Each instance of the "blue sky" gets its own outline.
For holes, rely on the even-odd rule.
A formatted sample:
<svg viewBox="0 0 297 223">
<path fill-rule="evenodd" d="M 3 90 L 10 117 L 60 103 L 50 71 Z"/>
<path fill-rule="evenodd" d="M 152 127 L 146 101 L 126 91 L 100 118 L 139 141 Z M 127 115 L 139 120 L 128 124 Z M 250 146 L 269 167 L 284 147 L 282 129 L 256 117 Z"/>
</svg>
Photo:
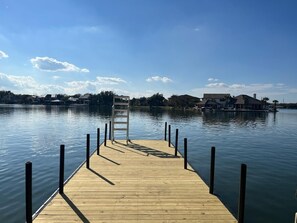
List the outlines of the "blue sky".
<svg viewBox="0 0 297 223">
<path fill-rule="evenodd" d="M 271 101 L 276 99 L 282 102 L 297 102 L 297 1 L 251 0 L 246 1 L 230 0 L 71 0 L 56 0 L 46 1 L 28 0 L 24 1 L 0 0 L 0 90 L 10 90 L 16 93 L 42 94 L 51 93 L 81 94 L 88 93 L 98 93 L 103 90 L 111 90 L 119 94 L 129 95 L 133 97 L 148 96 L 158 92 L 166 96 L 186 94 L 202 97 L 204 93 L 229 93 L 233 95 L 256 93 L 258 98 L 269 97 Z"/>
</svg>

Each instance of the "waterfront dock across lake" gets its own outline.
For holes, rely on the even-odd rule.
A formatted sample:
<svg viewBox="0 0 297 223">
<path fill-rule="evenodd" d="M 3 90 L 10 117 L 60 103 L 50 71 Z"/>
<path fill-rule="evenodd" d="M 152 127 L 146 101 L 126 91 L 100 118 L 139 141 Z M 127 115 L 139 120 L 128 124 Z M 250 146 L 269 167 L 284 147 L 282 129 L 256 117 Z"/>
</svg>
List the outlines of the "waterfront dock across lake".
<svg viewBox="0 0 297 223">
<path fill-rule="evenodd" d="M 209 188 L 193 169 L 189 166 L 184 170 L 184 160 L 179 152 L 176 157 L 174 146 L 168 146 L 168 142 L 163 140 L 131 140 L 127 146 L 125 140 L 120 140 L 113 143 L 107 139 L 107 143 L 100 146 L 100 154 L 95 153 L 90 157 L 89 168 L 84 164 L 64 186 L 62 194 L 56 193 L 52 198 L 34 217 L 34 223 L 57 222 L 115 222 L 120 223 L 127 222 L 131 223 L 138 222 L 223 222 L 238 222 L 235 218 L 216 196 L 209 193 Z"/>
</svg>

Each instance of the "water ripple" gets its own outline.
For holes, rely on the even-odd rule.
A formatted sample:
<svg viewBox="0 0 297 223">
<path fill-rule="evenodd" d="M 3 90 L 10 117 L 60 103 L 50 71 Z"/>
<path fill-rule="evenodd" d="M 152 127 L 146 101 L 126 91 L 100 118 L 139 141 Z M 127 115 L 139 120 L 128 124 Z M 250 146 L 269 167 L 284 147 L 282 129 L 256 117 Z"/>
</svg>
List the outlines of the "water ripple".
<svg viewBox="0 0 297 223">
<path fill-rule="evenodd" d="M 143 111 L 131 110 L 130 139 L 163 139 L 165 121 L 172 125 L 172 140 L 175 136 L 175 128 L 179 129 L 180 146 L 179 150 L 183 153 L 182 139 L 188 137 L 189 161 L 207 183 L 209 179 L 210 151 L 211 146 L 216 146 L 216 173 L 215 192 L 231 211 L 236 215 L 238 194 L 240 163 L 246 163 L 248 167 L 246 212 L 246 222 L 258 223 L 263 222 L 291 222 L 297 203 L 295 198 L 297 173 L 296 172 L 297 148 L 297 112 L 284 110 L 273 116 L 273 114 L 224 113 L 212 114 L 202 114 L 189 112 L 144 110 Z M 33 164 L 33 207 L 35 211 L 58 186 L 58 174 L 59 146 L 64 143 L 66 147 L 66 162 L 65 177 L 69 176 L 85 158 L 85 148 L 86 134 L 91 133 L 91 147 L 96 146 L 96 129 L 101 127 L 101 139 L 103 139 L 104 127 L 105 123 L 109 122 L 109 115 L 105 112 L 87 110 L 83 109 L 35 106 L 0 106 L 0 115 L 1 119 L 0 140 L 0 191 L 1 195 L 0 204 L 0 222 L 24 222 L 24 174 L 25 164 L 29 159 Z M 116 137 L 123 138 L 126 136 L 121 134 Z"/>
</svg>

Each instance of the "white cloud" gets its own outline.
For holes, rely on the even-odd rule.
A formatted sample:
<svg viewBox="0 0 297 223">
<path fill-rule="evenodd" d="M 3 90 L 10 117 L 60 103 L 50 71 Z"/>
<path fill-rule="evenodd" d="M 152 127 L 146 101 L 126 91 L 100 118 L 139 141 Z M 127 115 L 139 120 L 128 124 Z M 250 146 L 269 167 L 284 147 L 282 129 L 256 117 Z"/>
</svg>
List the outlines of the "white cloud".
<svg viewBox="0 0 297 223">
<path fill-rule="evenodd" d="M 208 78 L 208 81 L 211 82 L 215 82 L 219 81 L 219 79 L 213 78 Z"/>
<path fill-rule="evenodd" d="M 59 76 L 53 76 L 52 78 L 55 80 L 62 78 Z"/>
<path fill-rule="evenodd" d="M 275 84 L 279 87 L 282 87 L 286 84 L 280 83 Z"/>
<path fill-rule="evenodd" d="M 122 83 L 126 83 L 126 81 L 120 78 L 112 77 L 103 77 L 97 76 L 99 77 L 96 77 L 98 84 L 102 84 L 103 86 L 103 84 L 110 85 L 116 85 Z"/>
<path fill-rule="evenodd" d="M 271 99 L 276 99 L 280 101 L 284 96 L 288 97 L 288 99 L 292 101 L 291 97 L 292 98 L 296 98 L 297 97 L 291 94 L 296 94 L 297 92 L 296 88 L 290 88 L 284 84 L 280 84 L 278 83 L 274 84 L 270 83 L 258 84 L 260 83 L 248 84 L 244 84 L 238 83 L 228 84 L 221 82 L 217 82 L 215 83 L 211 83 L 207 84 L 203 87 L 194 89 L 191 92 L 198 96 L 198 97 L 202 97 L 204 93 L 229 93 L 233 96 L 244 94 L 252 96 L 255 92 L 257 94 L 257 98 L 260 99 L 264 97 L 267 97 Z"/>
<path fill-rule="evenodd" d="M 173 81 L 171 79 L 167 77 L 153 76 L 154 77 L 150 77 L 146 79 L 147 82 L 151 82 L 156 81 L 154 82 L 159 82 L 168 83 Z"/>
<path fill-rule="evenodd" d="M 117 85 L 121 83 L 126 83 L 126 81 L 120 78 L 114 77 L 103 77 L 99 76 L 93 81 L 88 81 L 90 80 L 84 81 L 75 81 L 67 82 L 66 84 L 65 91 L 67 94 L 84 93 L 92 92 L 95 93 L 101 92 L 103 90 L 108 90 L 116 92 L 122 92 L 122 90 L 108 87 L 105 86 L 113 85 Z"/>
<path fill-rule="evenodd" d="M 73 82 L 68 82 L 66 83 L 66 87 L 64 89 L 66 94 L 86 93 L 96 92 L 96 83 L 91 81 L 71 81 Z"/>
<path fill-rule="evenodd" d="M 98 77 L 94 80 L 78 81 L 73 81 L 60 84 L 43 84 L 39 83 L 31 76 L 21 76 L 11 75 L 0 73 L 0 90 L 9 90 L 15 92 L 13 93 L 18 93 L 22 94 L 26 93 L 31 94 L 38 94 L 40 95 L 48 93 L 61 93 L 65 94 L 88 93 L 96 93 L 107 90 L 112 91 L 123 94 L 123 93 L 128 94 L 128 92 L 123 90 L 109 87 L 108 86 L 112 85 L 116 85 L 120 83 L 126 83 L 126 81 L 120 78 L 112 77 Z M 58 79 L 60 76 L 53 76 L 53 79 Z"/>
<path fill-rule="evenodd" d="M 0 74 L 0 79 L 1 81 L 0 88 L 5 89 L 16 89 L 16 90 L 24 88 L 34 88 L 37 84 L 35 80 L 32 77 L 28 76 L 21 76 L 9 75 L 1 73 Z"/>
<path fill-rule="evenodd" d="M 23 76 L 11 75 L 0 73 L 0 90 L 9 90 L 18 94 L 34 94 L 41 95 L 49 93 L 50 94 L 55 94 L 59 93 L 72 95 L 70 94 L 98 93 L 102 91 L 112 91 L 116 93 L 136 97 L 146 96 L 147 97 L 152 95 L 157 92 L 154 90 L 143 89 L 143 91 L 139 92 L 131 90 L 125 90 L 127 82 L 121 78 L 113 77 L 98 77 L 92 80 L 65 82 L 67 83 L 60 82 L 60 84 L 45 84 L 38 82 L 31 76 Z M 269 83 L 259 84 L 250 84 L 234 83 L 228 84 L 221 82 L 223 83 L 209 83 L 203 87 L 194 89 L 189 92 L 181 92 L 180 94 L 187 93 L 202 97 L 204 93 L 229 93 L 235 96 L 242 94 L 246 94 L 251 96 L 256 92 L 258 100 L 264 97 L 271 98 L 271 101 L 275 99 L 279 101 L 296 102 L 297 94 L 297 88 L 288 86 L 288 85 L 276 83 L 276 84 Z M 162 91 L 163 94 L 166 98 L 177 92 L 167 92 Z"/>
<path fill-rule="evenodd" d="M 89 72 L 89 70 L 85 68 L 82 68 L 82 69 L 74 65 L 67 62 L 62 62 L 57 60 L 53 58 L 45 57 L 35 57 L 30 60 L 33 66 L 34 67 L 40 70 L 51 72 L 63 71 L 66 72 Z"/>
<path fill-rule="evenodd" d="M 145 89 L 142 91 L 130 91 L 125 94 L 125 95 L 129 95 L 132 99 L 134 96 L 135 98 L 146 97 L 150 97 L 155 94 L 158 93 L 164 94 L 162 95 L 166 98 L 172 97 L 171 96 L 174 94 L 178 94 L 175 92 L 173 92 L 169 90 L 170 91 L 162 90 L 162 92 L 159 92 L 155 90 L 148 90 L 150 89 L 146 90 Z M 182 92 L 179 94 L 183 94 L 186 92 Z"/>
<path fill-rule="evenodd" d="M 222 83 L 211 83 L 206 85 L 206 88 L 212 89 L 216 88 L 222 90 L 222 91 L 239 92 L 243 92 L 239 94 L 244 94 L 244 92 L 245 92 L 251 93 L 264 92 L 269 89 L 276 88 L 277 86 L 278 85 L 270 84 L 248 84 L 250 85 L 242 84 L 228 84 L 224 83 L 220 82 Z"/>
<path fill-rule="evenodd" d="M 231 88 L 234 89 L 243 89 L 247 86 L 243 84 L 233 84 L 228 86 Z"/>
<path fill-rule="evenodd" d="M 3 90 L 9 90 L 15 92 L 13 93 L 28 94 L 34 94 L 55 93 L 63 93 L 63 89 L 61 86 L 55 85 L 49 85 L 39 84 L 33 77 L 29 76 L 21 76 L 11 75 L 0 73 L 0 89 Z"/>
<path fill-rule="evenodd" d="M 297 94 L 297 88 L 292 88 L 288 89 L 289 92 L 292 93 Z M 295 101 L 296 103 L 296 99 L 295 97 Z"/>
<path fill-rule="evenodd" d="M 8 55 L 4 52 L 0 50 L 0 59 L 4 58 L 8 58 Z"/>
<path fill-rule="evenodd" d="M 229 87 L 224 83 L 209 83 L 211 84 L 207 84 L 206 87 L 217 88 L 217 87 L 220 88 Z"/>
</svg>

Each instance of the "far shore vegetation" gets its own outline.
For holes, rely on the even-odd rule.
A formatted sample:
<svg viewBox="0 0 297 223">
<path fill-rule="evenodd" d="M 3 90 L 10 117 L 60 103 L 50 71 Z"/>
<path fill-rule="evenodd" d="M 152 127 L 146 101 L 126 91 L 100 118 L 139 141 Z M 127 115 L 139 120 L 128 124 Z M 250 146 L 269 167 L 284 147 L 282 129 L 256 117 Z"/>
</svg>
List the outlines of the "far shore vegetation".
<svg viewBox="0 0 297 223">
<path fill-rule="evenodd" d="M 111 107 L 113 103 L 113 98 L 116 94 L 111 91 L 103 91 L 97 94 L 77 94 L 73 95 L 59 94 L 48 94 L 44 96 L 40 96 L 25 94 L 15 94 L 10 91 L 0 91 L 0 104 L 26 104 L 49 105 L 82 105 Z M 130 99 L 130 105 L 133 107 L 157 107 L 190 108 L 194 108 L 199 101 L 200 103 L 200 98 L 188 95 L 180 95 L 182 96 L 173 95 L 166 99 L 161 93 L 156 93 L 149 97 L 145 97 L 135 98 Z"/>
<path fill-rule="evenodd" d="M 25 94 L 15 94 L 10 91 L 5 91 L 1 90 L 0 93 L 0 104 L 15 104 L 50 105 L 63 105 L 67 106 L 74 105 L 83 105 L 105 107 L 111 107 L 113 103 L 113 96 L 117 94 L 111 91 L 103 91 L 97 94 L 77 94 L 73 95 L 59 94 L 48 94 L 44 96 L 40 96 Z M 149 97 L 132 98 L 130 101 L 130 105 L 133 107 L 156 107 L 173 108 L 188 109 L 195 108 L 201 100 L 200 98 L 188 95 L 173 95 L 169 98 L 165 98 L 162 93 L 156 93 Z M 297 109 L 297 103 L 279 103 L 278 105 L 284 108 Z"/>
</svg>

